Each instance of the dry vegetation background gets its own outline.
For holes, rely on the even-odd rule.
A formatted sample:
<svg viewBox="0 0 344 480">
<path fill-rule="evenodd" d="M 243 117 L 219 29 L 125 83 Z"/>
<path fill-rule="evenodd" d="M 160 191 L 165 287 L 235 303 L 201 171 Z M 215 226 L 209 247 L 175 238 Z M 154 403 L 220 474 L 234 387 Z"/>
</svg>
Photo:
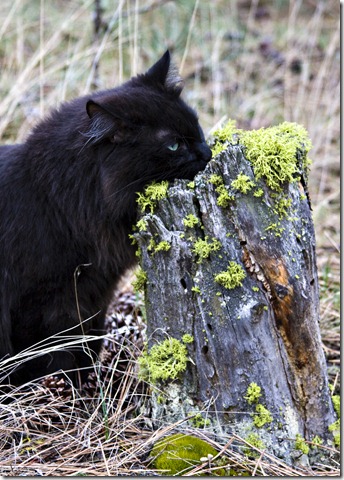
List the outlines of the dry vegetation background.
<svg viewBox="0 0 344 480">
<path fill-rule="evenodd" d="M 337 392 L 339 387 L 339 213 L 340 55 L 339 2 L 335 0 L 178 0 L 101 0 L 102 12 L 97 22 L 96 2 L 92 0 L 2 0 L 0 12 L 0 144 L 22 141 L 39 118 L 61 102 L 96 89 L 113 87 L 150 66 L 169 47 L 186 83 L 183 97 L 197 110 L 205 133 L 228 118 L 236 119 L 239 127 L 249 129 L 277 124 L 285 120 L 298 122 L 306 126 L 313 143 L 310 188 L 316 233 L 321 302 L 321 327 L 330 380 Z M 19 398 L 15 406 L 0 407 L 0 475 L 115 475 L 151 473 L 144 461 L 154 441 L 174 426 L 154 433 L 143 428 L 139 417 L 130 416 L 131 408 L 125 393 L 137 394 L 131 362 L 121 385 L 120 400 L 101 390 L 98 399 L 88 400 L 68 392 L 68 406 L 62 391 L 60 399 L 51 386 L 37 389 Z M 240 452 L 240 439 L 233 439 L 233 446 L 224 453 L 229 462 L 245 474 L 274 475 L 340 474 L 335 465 L 320 465 L 314 470 L 294 470 L 265 455 L 250 460 Z"/>
</svg>

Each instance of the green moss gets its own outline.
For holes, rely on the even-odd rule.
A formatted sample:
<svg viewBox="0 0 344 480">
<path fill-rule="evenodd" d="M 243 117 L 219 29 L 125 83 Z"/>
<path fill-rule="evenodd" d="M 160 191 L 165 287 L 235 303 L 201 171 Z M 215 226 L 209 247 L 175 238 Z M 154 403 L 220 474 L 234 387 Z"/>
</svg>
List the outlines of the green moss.
<svg viewBox="0 0 344 480">
<path fill-rule="evenodd" d="M 281 237 L 282 234 L 285 229 L 285 228 L 280 226 L 281 224 L 279 221 L 278 222 L 274 222 L 269 225 L 269 226 L 265 228 L 265 231 L 271 231 L 275 236 L 276 237 Z"/>
<path fill-rule="evenodd" d="M 147 221 L 144 219 L 140 219 L 136 224 L 137 227 L 140 232 L 145 231 L 147 231 Z"/>
<path fill-rule="evenodd" d="M 243 269 L 240 265 L 233 261 L 231 261 L 226 271 L 221 272 L 213 277 L 215 281 L 223 286 L 228 289 L 232 289 L 242 285 L 242 281 L 246 276 L 246 275 Z"/>
<path fill-rule="evenodd" d="M 184 225 L 187 227 L 192 228 L 198 224 L 199 224 L 199 219 L 194 215 L 192 214 L 188 214 L 183 220 Z"/>
<path fill-rule="evenodd" d="M 137 202 L 142 212 L 145 212 L 148 208 L 150 211 L 150 213 L 153 213 L 155 208 L 158 201 L 166 197 L 168 188 L 168 181 L 163 181 L 159 183 L 153 182 L 145 188 L 144 193 L 137 192 Z"/>
<path fill-rule="evenodd" d="M 202 413 L 197 413 L 195 416 L 190 419 L 190 423 L 196 428 L 204 428 L 205 426 L 209 426 L 211 422 L 209 421 L 211 420 L 203 418 Z"/>
<path fill-rule="evenodd" d="M 253 194 L 256 197 L 260 197 L 264 195 L 264 192 L 262 188 L 257 189 Z"/>
<path fill-rule="evenodd" d="M 152 463 L 152 467 L 156 469 L 161 470 L 163 475 L 182 475 L 194 468 L 194 466 L 202 463 L 200 459 L 215 457 L 218 453 L 210 444 L 194 436 L 181 434 L 175 434 L 164 438 L 155 444 L 150 455 L 153 459 Z M 216 471 L 217 475 L 223 476 L 225 472 L 224 468 Z"/>
<path fill-rule="evenodd" d="M 162 241 L 158 243 L 155 248 L 154 253 L 156 253 L 160 251 L 166 251 L 170 250 L 171 246 L 167 241 Z"/>
<path fill-rule="evenodd" d="M 220 207 L 225 208 L 229 207 L 230 202 L 234 200 L 234 196 L 229 194 L 225 186 L 226 185 L 220 185 L 216 188 L 216 192 L 219 194 L 217 199 L 217 203 Z"/>
<path fill-rule="evenodd" d="M 290 198 L 283 197 L 281 198 L 275 202 L 275 205 L 273 210 L 275 214 L 277 214 L 280 218 L 280 219 L 286 216 L 287 214 L 287 212 L 291 205 L 292 201 Z"/>
<path fill-rule="evenodd" d="M 139 378 L 152 382 L 154 384 L 160 381 L 172 380 L 177 378 L 181 373 L 185 371 L 188 359 L 188 354 L 186 346 L 180 341 L 171 337 L 165 340 L 161 343 L 154 345 L 149 352 L 145 351 L 138 359 L 139 367 Z"/>
<path fill-rule="evenodd" d="M 340 447 L 340 420 L 339 418 L 329 426 L 328 429 L 333 435 L 334 443 L 335 446 Z"/>
<path fill-rule="evenodd" d="M 232 140 L 234 135 L 240 131 L 236 127 L 236 122 L 233 120 L 229 120 L 223 128 L 219 129 L 213 131 L 212 134 L 214 138 L 214 144 L 212 150 L 213 156 L 215 156 L 223 151 L 226 147 Z"/>
<path fill-rule="evenodd" d="M 192 250 L 198 257 L 199 258 L 197 263 L 199 263 L 204 259 L 208 258 L 211 252 L 220 250 L 220 249 L 222 245 L 221 244 L 217 239 L 213 238 L 211 242 L 208 241 L 208 237 L 206 236 L 204 240 L 203 239 L 199 239 L 195 241 L 194 245 Z"/>
<path fill-rule="evenodd" d="M 333 395 L 332 398 L 333 406 L 338 418 L 340 418 L 340 395 Z"/>
<path fill-rule="evenodd" d="M 182 337 L 182 342 L 185 344 L 192 343 L 194 341 L 194 337 L 190 334 L 184 334 Z"/>
<path fill-rule="evenodd" d="M 257 448 L 261 450 L 265 449 L 266 447 L 264 443 L 259 437 L 256 433 L 250 433 L 245 439 L 248 443 Z M 255 458 L 259 456 L 258 452 L 250 448 L 246 447 L 243 451 L 247 455 Z"/>
<path fill-rule="evenodd" d="M 310 449 L 309 445 L 305 442 L 305 440 L 300 434 L 296 434 L 295 445 L 295 447 L 296 449 L 301 451 L 302 453 L 307 455 L 308 454 Z"/>
<path fill-rule="evenodd" d="M 256 415 L 254 415 L 253 422 L 256 427 L 259 428 L 263 427 L 266 423 L 269 423 L 273 421 L 273 418 L 271 414 L 268 409 L 261 404 L 257 404 L 259 405 L 256 405 Z"/>
<path fill-rule="evenodd" d="M 259 398 L 262 396 L 261 391 L 261 387 L 256 384 L 255 382 L 251 382 L 247 389 L 247 393 L 244 397 L 248 402 L 250 404 L 254 404 L 258 403 Z"/>
<path fill-rule="evenodd" d="M 237 177 L 236 179 L 231 182 L 231 186 L 235 189 L 240 191 L 241 193 L 246 194 L 255 186 L 255 185 L 256 184 L 249 179 L 251 178 L 244 174 L 240 173 Z"/>
<path fill-rule="evenodd" d="M 214 184 L 217 188 L 214 190 L 218 193 L 217 204 L 222 207 L 226 209 L 229 205 L 231 203 L 229 202 L 234 200 L 234 196 L 230 195 L 227 190 L 224 184 L 223 178 L 220 175 L 216 174 L 212 174 L 209 179 L 208 182 Z"/>
<path fill-rule="evenodd" d="M 191 288 L 191 292 L 192 291 L 196 293 L 201 294 L 201 291 L 199 287 L 198 286 L 194 286 Z"/>
<path fill-rule="evenodd" d="M 188 188 L 193 189 L 195 188 L 195 183 L 196 182 L 192 181 L 188 183 L 187 186 Z"/>
<path fill-rule="evenodd" d="M 323 440 L 317 435 L 312 439 L 312 443 L 315 445 L 312 445 L 312 449 L 314 449 L 323 444 Z"/>
<path fill-rule="evenodd" d="M 240 132 L 240 141 L 246 148 L 245 156 L 253 165 L 255 176 L 257 179 L 264 178 L 270 189 L 277 191 L 281 191 L 283 183 L 296 182 L 301 166 L 303 174 L 307 175 L 310 163 L 310 161 L 307 156 L 311 146 L 307 131 L 302 126 L 295 123 L 285 122 L 277 126 L 244 132 Z M 299 167 L 297 156 L 303 156 L 300 158 L 301 164 Z"/>
<path fill-rule="evenodd" d="M 168 241 L 162 241 L 157 244 L 153 238 L 151 238 L 146 250 L 152 252 L 152 255 L 156 254 L 158 252 L 162 251 L 166 251 L 170 250 L 171 246 Z"/>
<path fill-rule="evenodd" d="M 216 174 L 212 174 L 209 179 L 208 182 L 214 184 L 216 186 L 223 185 L 224 183 L 223 179 L 220 175 Z"/>
<path fill-rule="evenodd" d="M 141 269 L 143 268 L 139 268 L 136 273 L 136 277 L 134 281 L 133 280 L 132 285 L 135 291 L 139 291 L 144 289 L 147 280 L 147 276 L 146 273 Z"/>
</svg>

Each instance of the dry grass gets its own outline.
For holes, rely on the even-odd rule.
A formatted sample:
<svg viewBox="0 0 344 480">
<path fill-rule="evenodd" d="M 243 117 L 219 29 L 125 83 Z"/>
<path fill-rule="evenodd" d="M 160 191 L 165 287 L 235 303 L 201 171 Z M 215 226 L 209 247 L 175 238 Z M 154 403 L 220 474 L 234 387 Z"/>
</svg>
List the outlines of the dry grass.
<svg viewBox="0 0 344 480">
<path fill-rule="evenodd" d="M 94 89 L 114 86 L 151 65 L 169 46 L 186 80 L 185 97 L 199 112 L 200 121 L 206 132 L 226 118 L 235 118 L 240 128 L 257 128 L 287 120 L 302 123 L 308 130 L 313 143 L 310 188 L 316 232 L 321 302 L 321 328 L 331 381 L 339 391 L 339 234 L 339 2 L 332 0 L 324 2 L 312 0 L 215 0 L 208 2 L 201 0 L 103 0 L 104 11 L 99 31 L 93 32 L 92 14 L 94 9 L 93 0 L 56 1 L 34 0 L 2 0 L 0 15 L 0 143 L 22 141 L 39 118 L 61 102 Z M 25 393 L 18 391 L 16 403 L 8 404 L 0 397 L 0 475 L 84 476 L 153 475 L 146 460 L 153 443 L 167 433 L 178 428 L 191 433 L 185 425 L 170 425 L 154 431 L 145 426 L 144 412 L 138 413 L 144 394 L 135 376 L 135 355 L 127 363 L 127 373 L 122 372 L 117 394 L 106 390 L 122 350 L 117 348 L 101 395 L 82 395 L 76 391 L 57 390 L 48 385 L 34 385 Z M 236 437 L 229 438 L 225 446 L 216 443 L 206 431 L 199 430 L 195 433 L 208 439 L 236 471 L 252 475 L 291 476 L 339 475 L 339 465 L 316 465 L 312 468 L 292 468 L 265 452 L 258 452 L 257 458 L 250 458 L 242 452 L 246 441 Z M 187 475 L 212 471 L 212 466 L 201 464 Z"/>
</svg>

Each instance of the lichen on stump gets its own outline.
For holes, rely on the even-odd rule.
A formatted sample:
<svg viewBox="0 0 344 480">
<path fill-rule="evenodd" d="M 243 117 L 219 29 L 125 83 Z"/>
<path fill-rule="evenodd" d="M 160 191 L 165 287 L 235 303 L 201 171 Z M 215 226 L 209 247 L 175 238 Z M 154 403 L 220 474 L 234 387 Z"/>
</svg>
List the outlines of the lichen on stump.
<svg viewBox="0 0 344 480">
<path fill-rule="evenodd" d="M 186 369 L 177 379 L 165 379 L 152 393 L 152 417 L 157 426 L 161 420 L 176 421 L 200 411 L 205 412 L 215 432 L 235 432 L 244 437 L 251 434 L 258 435 L 274 454 L 289 460 L 293 457 L 291 440 L 298 435 L 310 441 L 317 436 L 329 442 L 333 436 L 327 428 L 335 419 L 327 382 L 325 357 L 322 350 L 319 326 L 319 298 L 315 251 L 315 239 L 307 187 L 309 142 L 305 129 L 295 124 L 285 123 L 277 127 L 250 132 L 239 131 L 231 121 L 223 130 L 215 132 L 212 144 L 215 157 L 193 182 L 175 181 L 152 206 L 144 198 L 140 203 L 147 206 L 133 235 L 139 249 L 141 266 L 146 275 L 145 290 L 148 336 L 148 350 L 170 338 L 181 340 L 186 333 L 194 338 L 186 347 L 189 358 Z M 260 397 L 258 402 L 248 402 L 249 389 L 252 384 L 259 386 Z M 155 249 L 161 242 L 170 248 Z"/>
</svg>

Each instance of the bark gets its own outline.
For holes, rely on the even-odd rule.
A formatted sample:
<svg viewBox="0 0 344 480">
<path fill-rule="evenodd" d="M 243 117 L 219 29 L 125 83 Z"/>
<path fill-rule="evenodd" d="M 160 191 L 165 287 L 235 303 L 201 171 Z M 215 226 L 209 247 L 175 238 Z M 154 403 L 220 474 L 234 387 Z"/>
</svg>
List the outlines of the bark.
<svg viewBox="0 0 344 480">
<path fill-rule="evenodd" d="M 292 201 L 285 216 L 274 212 L 275 198 L 263 179 L 257 180 L 241 146 L 231 145 L 208 165 L 205 171 L 196 177 L 194 189 L 185 181 L 176 181 L 153 214 L 145 214 L 146 230 L 137 233 L 136 238 L 142 253 L 141 264 L 147 275 L 145 291 L 149 348 L 169 337 L 180 339 L 188 332 L 195 340 L 187 345 L 189 358 L 186 371 L 175 380 L 159 383 L 160 393 L 153 392 L 151 403 L 153 421 L 157 426 L 162 421 L 177 421 L 200 410 L 211 422 L 212 427 L 217 433 L 232 432 L 246 436 L 248 431 L 256 430 L 275 454 L 285 459 L 291 459 L 291 440 L 298 434 L 310 441 L 317 434 L 323 439 L 329 438 L 328 426 L 335 420 L 327 382 L 326 363 L 322 348 L 319 326 L 319 297 L 315 250 L 315 239 L 309 200 L 300 180 L 284 185 L 284 194 Z M 228 191 L 232 194 L 231 182 L 241 173 L 247 175 L 257 186 L 245 194 L 236 190 L 227 207 L 218 205 L 217 185 L 209 181 L 214 173 L 221 176 Z M 229 261 L 239 264 L 246 274 L 241 286 L 229 289 L 215 281 L 215 276 L 228 268 Z M 214 238 L 222 244 L 219 249 L 210 251 L 208 258 L 200 259 L 195 250 L 196 239 L 205 239 L 211 245 Z M 267 408 L 273 419 L 259 428 L 252 424 L 258 403 Z M 249 403 L 247 396 L 248 387 L 253 382 L 260 386 L 262 396 L 254 402 Z M 157 244 L 164 240 L 172 246 L 168 251 L 153 251 L 151 239 Z M 183 221 L 190 213 L 200 221 L 197 225 L 186 227 Z M 264 190 L 261 197 L 253 196 L 258 187 Z"/>
</svg>

